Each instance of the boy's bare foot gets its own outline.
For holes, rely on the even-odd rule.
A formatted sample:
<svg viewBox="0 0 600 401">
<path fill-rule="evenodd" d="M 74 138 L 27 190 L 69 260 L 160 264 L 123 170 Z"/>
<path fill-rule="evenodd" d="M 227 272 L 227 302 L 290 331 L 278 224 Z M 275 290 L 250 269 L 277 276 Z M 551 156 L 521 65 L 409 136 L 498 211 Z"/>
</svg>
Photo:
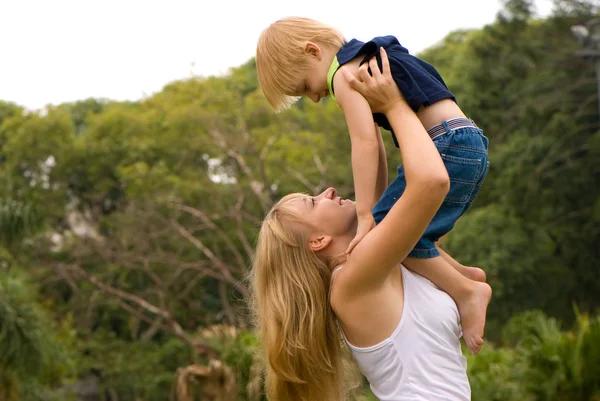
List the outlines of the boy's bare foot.
<svg viewBox="0 0 600 401">
<path fill-rule="evenodd" d="M 475 267 L 463 266 L 465 268 L 464 272 L 461 272 L 464 276 L 472 280 L 480 282 L 486 282 L 486 275 L 485 271 L 479 268 Z"/>
<path fill-rule="evenodd" d="M 461 319 L 461 324 L 463 333 L 463 337 L 467 346 L 471 352 L 475 355 L 480 351 L 483 344 L 483 338 L 487 307 L 491 298 L 492 290 L 488 284 L 480 282 L 475 282 L 473 291 L 460 302 L 457 303 Z"/>
<path fill-rule="evenodd" d="M 474 281 L 486 282 L 486 273 L 481 269 L 476 267 L 472 267 L 461 265 L 463 264 L 455 263 L 457 264 L 452 264 L 455 269 L 461 274 L 466 277 Z"/>
</svg>

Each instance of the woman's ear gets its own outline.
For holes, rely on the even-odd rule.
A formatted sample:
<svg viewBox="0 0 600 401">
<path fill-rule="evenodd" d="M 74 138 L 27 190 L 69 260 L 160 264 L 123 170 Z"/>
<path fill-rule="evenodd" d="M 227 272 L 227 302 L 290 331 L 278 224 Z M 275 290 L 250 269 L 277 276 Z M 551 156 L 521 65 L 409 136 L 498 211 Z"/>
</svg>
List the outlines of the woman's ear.
<svg viewBox="0 0 600 401">
<path fill-rule="evenodd" d="M 321 235 L 312 235 L 309 239 L 309 247 L 311 251 L 316 252 L 320 251 L 324 249 L 331 243 L 332 237 L 327 235 Z"/>
</svg>

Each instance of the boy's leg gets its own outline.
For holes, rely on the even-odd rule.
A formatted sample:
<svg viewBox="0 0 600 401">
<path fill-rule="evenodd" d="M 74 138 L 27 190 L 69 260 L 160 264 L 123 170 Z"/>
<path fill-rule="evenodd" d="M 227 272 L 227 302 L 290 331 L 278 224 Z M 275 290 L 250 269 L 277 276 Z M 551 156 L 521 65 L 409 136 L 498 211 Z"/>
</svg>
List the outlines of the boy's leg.
<svg viewBox="0 0 600 401">
<path fill-rule="evenodd" d="M 478 353 L 482 345 L 487 306 L 491 297 L 491 287 L 485 283 L 471 280 L 459 273 L 451 262 L 439 254 L 435 246 L 435 241 L 450 231 L 456 222 L 468 207 L 487 170 L 479 168 L 487 163 L 487 155 L 483 148 L 479 149 L 476 142 L 483 143 L 478 131 L 473 133 L 461 132 L 459 136 L 450 135 L 436 141 L 436 145 L 442 154 L 442 158 L 451 179 L 450 191 L 446 200 L 432 221 L 411 255 L 419 258 L 409 257 L 403 262 L 410 269 L 427 278 L 451 296 L 457 304 L 461 318 L 461 323 L 466 344 L 473 353 Z M 382 220 L 405 190 L 406 182 L 403 167 L 399 166 L 397 177 L 387 189 L 373 209 L 373 216 L 377 224 Z M 447 255 L 458 267 L 462 266 Z M 450 133 L 449 127 L 445 127 Z"/>
<path fill-rule="evenodd" d="M 488 284 L 471 280 L 461 274 L 441 256 L 424 259 L 409 257 L 403 262 L 406 267 L 431 281 L 451 296 L 457 304 L 461 318 L 463 337 L 467 346 L 473 354 L 477 354 L 480 350 L 483 343 L 483 338 L 487 307 L 491 298 L 492 290 Z"/>
<path fill-rule="evenodd" d="M 475 267 L 465 266 L 460 263 L 453 258 L 447 253 L 436 243 L 436 248 L 440 254 L 442 258 L 448 262 L 451 266 L 461 274 L 466 277 L 472 280 L 482 282 L 486 282 L 486 273 L 482 269 Z"/>
</svg>

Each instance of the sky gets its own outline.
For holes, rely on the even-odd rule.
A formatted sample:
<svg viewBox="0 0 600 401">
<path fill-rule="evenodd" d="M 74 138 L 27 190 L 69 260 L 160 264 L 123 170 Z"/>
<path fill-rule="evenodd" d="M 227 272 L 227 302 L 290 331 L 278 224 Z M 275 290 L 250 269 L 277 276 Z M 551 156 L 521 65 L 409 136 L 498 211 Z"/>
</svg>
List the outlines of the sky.
<svg viewBox="0 0 600 401">
<path fill-rule="evenodd" d="M 137 100 L 159 91 L 170 82 L 195 76 L 221 75 L 254 56 L 256 41 L 262 30 L 277 19 L 288 16 L 310 17 L 337 28 L 348 38 L 367 40 L 375 36 L 394 35 L 412 53 L 417 53 L 436 43 L 456 29 L 479 28 L 493 21 L 501 7 L 501 0 L 349 0 L 345 2 L 330 0 L 100 0 L 0 0 L 0 100 L 14 102 L 29 109 L 39 109 L 47 105 L 81 100 L 91 97 L 119 100 Z M 536 0 L 538 16 L 548 16 L 552 7 L 552 0 Z"/>
</svg>

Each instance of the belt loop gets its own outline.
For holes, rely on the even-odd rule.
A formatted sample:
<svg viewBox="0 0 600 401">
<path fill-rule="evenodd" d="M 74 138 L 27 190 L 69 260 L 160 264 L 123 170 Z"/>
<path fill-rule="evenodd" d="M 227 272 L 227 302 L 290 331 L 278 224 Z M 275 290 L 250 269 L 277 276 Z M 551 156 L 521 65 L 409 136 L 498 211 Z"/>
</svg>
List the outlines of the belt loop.
<svg viewBox="0 0 600 401">
<path fill-rule="evenodd" d="M 451 129 L 448 123 L 449 122 L 445 120 L 441 122 L 441 124 L 444 128 L 446 133 L 450 133 L 451 131 Z"/>
</svg>

